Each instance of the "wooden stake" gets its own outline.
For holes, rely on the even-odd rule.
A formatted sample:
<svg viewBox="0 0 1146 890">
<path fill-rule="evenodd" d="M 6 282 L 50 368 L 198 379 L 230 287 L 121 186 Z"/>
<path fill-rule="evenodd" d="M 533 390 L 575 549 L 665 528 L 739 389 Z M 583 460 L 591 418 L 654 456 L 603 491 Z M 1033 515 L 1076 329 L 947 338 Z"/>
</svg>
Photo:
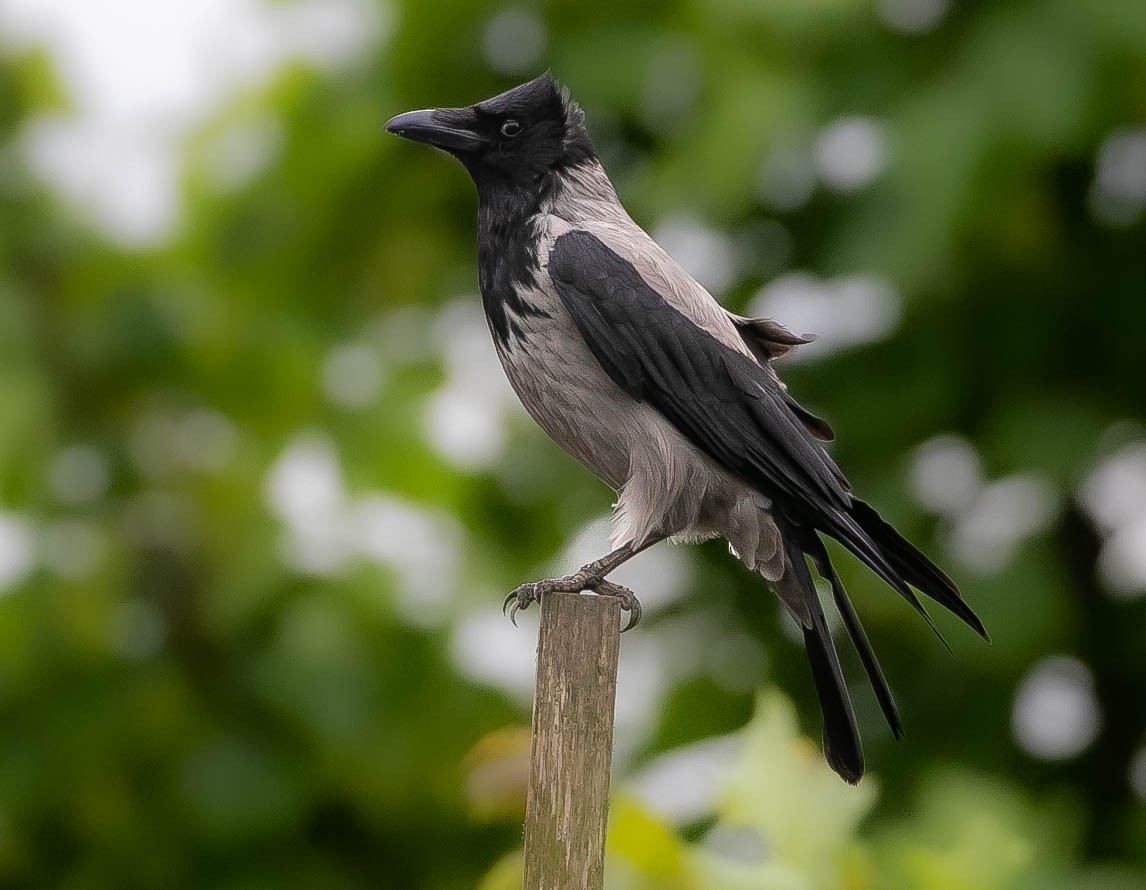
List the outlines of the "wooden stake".
<svg viewBox="0 0 1146 890">
<path fill-rule="evenodd" d="M 615 598 L 551 592 L 542 598 L 524 839 L 524 890 L 598 890 L 603 886 L 605 844 L 619 644 L 620 605 Z"/>
</svg>

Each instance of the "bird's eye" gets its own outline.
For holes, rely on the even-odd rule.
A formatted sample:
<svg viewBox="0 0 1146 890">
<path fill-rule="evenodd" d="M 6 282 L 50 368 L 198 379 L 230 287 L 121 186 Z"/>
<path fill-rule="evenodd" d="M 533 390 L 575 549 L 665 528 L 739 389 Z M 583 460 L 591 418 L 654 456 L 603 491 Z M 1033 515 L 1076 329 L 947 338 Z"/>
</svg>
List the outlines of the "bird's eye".
<svg viewBox="0 0 1146 890">
<path fill-rule="evenodd" d="M 501 135 L 508 138 L 514 138 L 521 132 L 521 125 L 515 120 L 510 119 L 505 121 L 500 128 Z"/>
</svg>

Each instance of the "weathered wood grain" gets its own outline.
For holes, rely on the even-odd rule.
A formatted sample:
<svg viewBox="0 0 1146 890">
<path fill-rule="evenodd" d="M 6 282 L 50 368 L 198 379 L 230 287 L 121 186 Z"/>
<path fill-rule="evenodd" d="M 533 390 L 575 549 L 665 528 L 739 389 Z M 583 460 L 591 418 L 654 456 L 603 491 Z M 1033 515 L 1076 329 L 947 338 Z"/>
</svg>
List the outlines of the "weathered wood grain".
<svg viewBox="0 0 1146 890">
<path fill-rule="evenodd" d="M 542 597 L 525 832 L 524 890 L 599 890 L 602 886 L 619 644 L 620 607 L 616 598 L 554 593 Z"/>
</svg>

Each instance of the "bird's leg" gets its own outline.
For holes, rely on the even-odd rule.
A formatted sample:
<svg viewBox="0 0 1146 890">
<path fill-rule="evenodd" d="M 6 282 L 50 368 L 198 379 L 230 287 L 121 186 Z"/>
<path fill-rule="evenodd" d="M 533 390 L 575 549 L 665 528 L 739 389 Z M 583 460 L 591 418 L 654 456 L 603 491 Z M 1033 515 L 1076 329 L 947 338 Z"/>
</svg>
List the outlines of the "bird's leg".
<svg viewBox="0 0 1146 890">
<path fill-rule="evenodd" d="M 632 628 L 640 619 L 641 607 L 634 593 L 627 588 L 605 580 L 607 575 L 633 556 L 655 543 L 657 538 L 638 545 L 626 544 L 601 558 L 583 566 L 574 573 L 558 578 L 525 583 L 514 589 L 506 598 L 503 604 L 503 612 L 508 609 L 511 620 L 515 625 L 517 612 L 540 600 L 542 596 L 552 592 L 564 592 L 577 593 L 587 590 L 606 596 L 614 596 L 619 599 L 623 610 L 629 612 L 630 616 L 624 630 Z"/>
</svg>

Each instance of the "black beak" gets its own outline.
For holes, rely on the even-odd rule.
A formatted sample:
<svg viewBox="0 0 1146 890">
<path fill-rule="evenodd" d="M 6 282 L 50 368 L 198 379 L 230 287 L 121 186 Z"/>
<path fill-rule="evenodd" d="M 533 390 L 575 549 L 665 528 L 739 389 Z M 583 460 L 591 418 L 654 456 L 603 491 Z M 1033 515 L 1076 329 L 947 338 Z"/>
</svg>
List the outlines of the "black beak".
<svg viewBox="0 0 1146 890">
<path fill-rule="evenodd" d="M 444 108 L 412 111 L 395 116 L 386 123 L 385 130 L 402 137 L 434 146 L 450 152 L 464 152 L 477 150 L 485 146 L 486 140 L 478 131 L 477 115 L 469 108 Z"/>
</svg>

